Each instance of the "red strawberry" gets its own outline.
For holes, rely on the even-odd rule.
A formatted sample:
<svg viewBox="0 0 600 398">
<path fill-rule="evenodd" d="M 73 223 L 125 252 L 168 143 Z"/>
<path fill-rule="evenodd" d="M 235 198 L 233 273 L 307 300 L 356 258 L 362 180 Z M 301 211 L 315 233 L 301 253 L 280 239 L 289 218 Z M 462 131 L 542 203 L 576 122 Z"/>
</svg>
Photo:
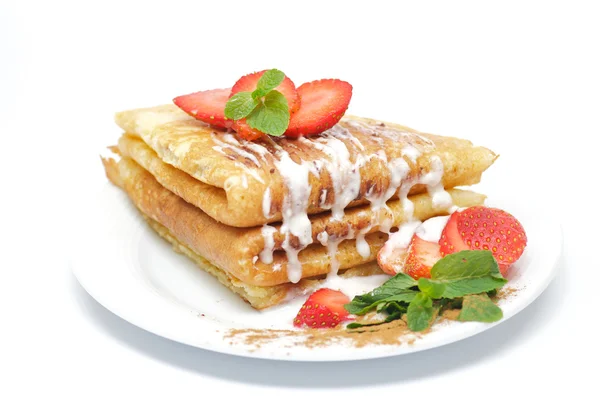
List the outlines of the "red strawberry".
<svg viewBox="0 0 600 398">
<path fill-rule="evenodd" d="M 291 119 L 285 135 L 289 137 L 295 137 L 316 134 L 320 133 L 330 128 L 337 123 L 344 114 L 348 107 L 352 94 L 352 86 L 347 82 L 335 79 L 325 79 L 302 84 L 297 90 L 301 100 L 301 107 L 295 114 L 291 115 Z"/>
<path fill-rule="evenodd" d="M 416 233 L 413 237 L 408 249 L 408 255 L 407 255 L 404 267 L 404 272 L 415 279 L 431 277 L 430 270 L 441 257 L 440 252 L 440 246 L 436 243 L 423 240 Z"/>
<path fill-rule="evenodd" d="M 460 212 L 454 212 L 450 217 L 447 223 L 442 232 L 442 234 L 439 242 L 440 246 L 440 253 L 444 256 L 456 252 L 466 250 L 470 250 L 470 247 L 465 243 L 463 241 L 458 231 L 457 226 L 457 222 Z"/>
<path fill-rule="evenodd" d="M 249 141 L 253 141 L 261 137 L 265 134 L 257 130 L 252 128 L 247 124 L 245 119 L 241 119 L 233 122 L 232 128 L 236 132 L 240 137 Z"/>
<path fill-rule="evenodd" d="M 323 288 L 316 291 L 309 297 L 300 310 L 294 320 L 294 325 L 298 327 L 305 325 L 311 328 L 329 328 L 337 326 L 340 322 L 346 319 L 349 314 L 345 309 L 344 305 L 350 302 L 349 298 L 340 291 Z"/>
<path fill-rule="evenodd" d="M 288 102 L 288 107 L 291 114 L 297 111 L 300 106 L 300 99 L 294 83 L 286 76 L 281 84 L 275 88 L 275 89 L 283 94 L 286 98 Z M 265 71 L 260 71 L 244 76 L 237 81 L 232 88 L 230 97 L 239 92 L 254 91 L 256 88 L 259 80 Z"/>
<path fill-rule="evenodd" d="M 378 254 L 377 259 L 378 264 L 383 271 L 387 274 L 391 275 L 395 275 L 400 272 L 403 272 L 405 262 L 407 254 L 407 249 L 398 247 L 394 247 L 390 249 L 386 249 L 387 243 L 380 250 Z"/>
<path fill-rule="evenodd" d="M 481 206 L 476 206 L 454 213 L 450 220 L 455 219 L 455 224 L 448 223 L 442 234 L 440 241 L 441 251 L 444 255 L 465 249 L 476 250 L 490 250 L 497 261 L 501 273 L 505 275 L 510 266 L 520 258 L 527 243 L 527 238 L 523 227 L 515 217 L 503 210 Z"/>
<path fill-rule="evenodd" d="M 197 119 L 218 127 L 227 128 L 231 127 L 232 121 L 227 119 L 224 114 L 224 109 L 230 93 L 232 89 L 213 89 L 215 90 L 202 91 L 177 97 L 173 101 L 177 106 L 190 115 Z"/>
</svg>

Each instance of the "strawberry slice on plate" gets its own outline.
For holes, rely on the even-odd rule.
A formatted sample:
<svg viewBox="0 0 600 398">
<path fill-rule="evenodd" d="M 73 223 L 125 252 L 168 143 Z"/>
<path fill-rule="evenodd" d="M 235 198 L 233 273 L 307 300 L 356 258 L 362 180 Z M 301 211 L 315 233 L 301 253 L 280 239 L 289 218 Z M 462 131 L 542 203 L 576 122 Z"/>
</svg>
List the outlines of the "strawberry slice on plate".
<svg viewBox="0 0 600 398">
<path fill-rule="evenodd" d="M 420 278 L 431 278 L 431 268 L 441 259 L 439 243 L 427 241 L 414 234 L 408 249 L 408 253 L 406 257 L 404 268 L 404 272 L 413 278 L 418 280 Z"/>
<path fill-rule="evenodd" d="M 294 320 L 294 324 L 297 328 L 305 325 L 311 328 L 331 328 L 336 326 L 348 317 L 349 313 L 345 310 L 344 305 L 351 301 L 346 295 L 339 291 L 326 288 L 322 288 L 312 293 L 307 300 L 302 306 Z"/>
<path fill-rule="evenodd" d="M 288 107 L 291 115 L 292 114 L 297 111 L 301 105 L 300 98 L 293 81 L 286 76 L 280 85 L 275 88 L 275 89 L 283 94 L 286 98 L 288 102 Z M 231 91 L 230 97 L 239 92 L 253 92 L 257 87 L 258 82 L 266 70 L 257 72 L 244 76 L 237 81 L 232 88 Z"/>
<path fill-rule="evenodd" d="M 512 264 L 520 258 L 527 244 L 527 238 L 523 227 L 515 217 L 503 210 L 481 206 L 475 206 L 453 214 L 443 232 L 440 241 L 440 252 L 445 255 L 463 250 L 490 250 L 497 261 L 501 273 L 505 275 Z"/>
<path fill-rule="evenodd" d="M 285 135 L 289 137 L 295 137 L 311 135 L 320 133 L 332 127 L 339 121 L 346 111 L 349 105 L 352 94 L 352 86 L 348 83 L 344 81 L 336 79 L 325 79 L 302 84 L 297 90 L 301 100 L 301 105 L 297 112 L 292 114 L 288 128 Z"/>
<path fill-rule="evenodd" d="M 177 97 L 172 100 L 178 107 L 193 117 L 197 119 L 217 127 L 224 128 L 228 128 L 232 126 L 232 121 L 227 119 L 224 113 L 225 105 L 231 93 L 231 89 L 216 89 L 212 90 L 202 91 Z"/>
</svg>

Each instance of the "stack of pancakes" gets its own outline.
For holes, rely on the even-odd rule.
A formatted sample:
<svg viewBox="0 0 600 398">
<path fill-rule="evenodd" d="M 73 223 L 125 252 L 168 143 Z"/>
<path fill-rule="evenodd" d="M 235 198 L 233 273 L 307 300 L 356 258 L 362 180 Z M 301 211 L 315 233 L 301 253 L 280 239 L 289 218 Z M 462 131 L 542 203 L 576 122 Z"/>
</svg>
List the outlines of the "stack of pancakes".
<svg viewBox="0 0 600 398">
<path fill-rule="evenodd" d="M 124 131 L 117 147 L 112 148 L 120 159 L 103 159 L 108 179 L 125 191 L 153 229 L 172 244 L 175 250 L 184 254 L 257 309 L 269 307 L 316 288 L 326 276 L 369 275 L 380 272 L 376 262 L 377 254 L 390 234 L 407 222 L 448 214 L 454 207 L 465 207 L 482 204 L 485 196 L 453 187 L 478 183 L 482 173 L 497 159 L 493 152 L 464 140 L 421 133 L 402 126 L 346 116 L 333 128 L 318 136 L 295 139 L 266 136 L 253 143 L 240 139 L 233 133 L 218 130 L 189 116 L 172 104 L 117 113 L 116 122 Z"/>
</svg>

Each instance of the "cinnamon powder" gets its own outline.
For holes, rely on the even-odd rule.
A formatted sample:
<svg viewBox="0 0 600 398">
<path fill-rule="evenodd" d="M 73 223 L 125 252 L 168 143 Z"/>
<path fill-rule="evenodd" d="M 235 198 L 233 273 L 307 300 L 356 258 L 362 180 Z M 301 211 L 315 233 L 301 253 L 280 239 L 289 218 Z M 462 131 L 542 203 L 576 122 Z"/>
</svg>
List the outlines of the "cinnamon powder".
<svg viewBox="0 0 600 398">
<path fill-rule="evenodd" d="M 403 318 L 389 323 L 372 326 L 367 326 L 355 329 L 347 329 L 345 325 L 340 325 L 336 328 L 328 329 L 230 329 L 224 337 L 232 344 L 240 343 L 257 349 L 264 345 L 284 337 L 289 341 L 288 347 L 301 345 L 310 348 L 324 347 L 336 343 L 345 343 L 357 348 L 369 345 L 393 345 L 412 344 L 432 329 L 421 332 L 414 332 L 409 329 L 404 314 Z M 460 312 L 460 309 L 445 309 L 436 322 L 443 320 L 456 321 Z M 514 295 L 519 290 L 515 288 L 504 288 L 494 297 L 494 301 L 502 300 Z M 355 319 L 356 322 L 365 323 L 373 322 L 375 320 L 372 314 Z"/>
<path fill-rule="evenodd" d="M 387 345 L 399 345 L 405 343 L 412 344 L 420 333 L 416 333 L 409 330 L 405 321 L 400 319 L 389 323 L 373 326 L 369 326 L 356 329 L 347 329 L 344 325 L 331 329 L 307 329 L 287 330 L 265 329 L 232 329 L 227 332 L 226 339 L 231 339 L 230 344 L 234 344 L 234 340 L 259 349 L 263 344 L 271 342 L 282 337 L 293 337 L 291 345 L 302 345 L 308 348 L 314 348 L 326 346 L 335 343 L 348 343 L 352 346 L 359 348 L 370 344 Z"/>
</svg>

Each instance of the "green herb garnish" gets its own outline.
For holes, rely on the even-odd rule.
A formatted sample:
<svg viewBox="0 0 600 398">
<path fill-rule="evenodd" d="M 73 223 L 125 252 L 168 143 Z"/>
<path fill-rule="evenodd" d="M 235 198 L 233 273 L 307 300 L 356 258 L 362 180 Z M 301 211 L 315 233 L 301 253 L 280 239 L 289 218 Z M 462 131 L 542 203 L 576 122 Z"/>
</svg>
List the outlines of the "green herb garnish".
<svg viewBox="0 0 600 398">
<path fill-rule="evenodd" d="M 508 281 L 500 274 L 496 260 L 489 251 L 471 251 L 467 250 L 449 255 L 438 261 L 431 269 L 431 279 L 421 278 L 417 281 L 405 274 L 399 273 L 371 292 L 357 297 L 344 307 L 352 314 L 361 315 L 374 311 L 388 314 L 384 321 L 368 324 L 352 323 L 346 327 L 354 329 L 359 327 L 390 322 L 406 314 L 408 327 L 414 331 L 421 331 L 429 328 L 444 308 L 461 308 L 458 320 L 463 321 L 495 322 L 502 318 L 502 310 L 489 298 Z"/>
<path fill-rule="evenodd" d="M 275 69 L 271 69 L 264 72 L 258 81 L 256 89 L 252 92 L 239 92 L 232 96 L 227 102 L 225 108 L 225 116 L 230 119 L 234 120 L 238 120 L 246 118 L 248 125 L 253 128 L 269 135 L 280 136 L 284 134 L 289 124 L 290 118 L 289 106 L 287 100 L 283 94 L 274 89 L 282 83 L 285 78 L 285 74 L 279 70 Z"/>
</svg>

